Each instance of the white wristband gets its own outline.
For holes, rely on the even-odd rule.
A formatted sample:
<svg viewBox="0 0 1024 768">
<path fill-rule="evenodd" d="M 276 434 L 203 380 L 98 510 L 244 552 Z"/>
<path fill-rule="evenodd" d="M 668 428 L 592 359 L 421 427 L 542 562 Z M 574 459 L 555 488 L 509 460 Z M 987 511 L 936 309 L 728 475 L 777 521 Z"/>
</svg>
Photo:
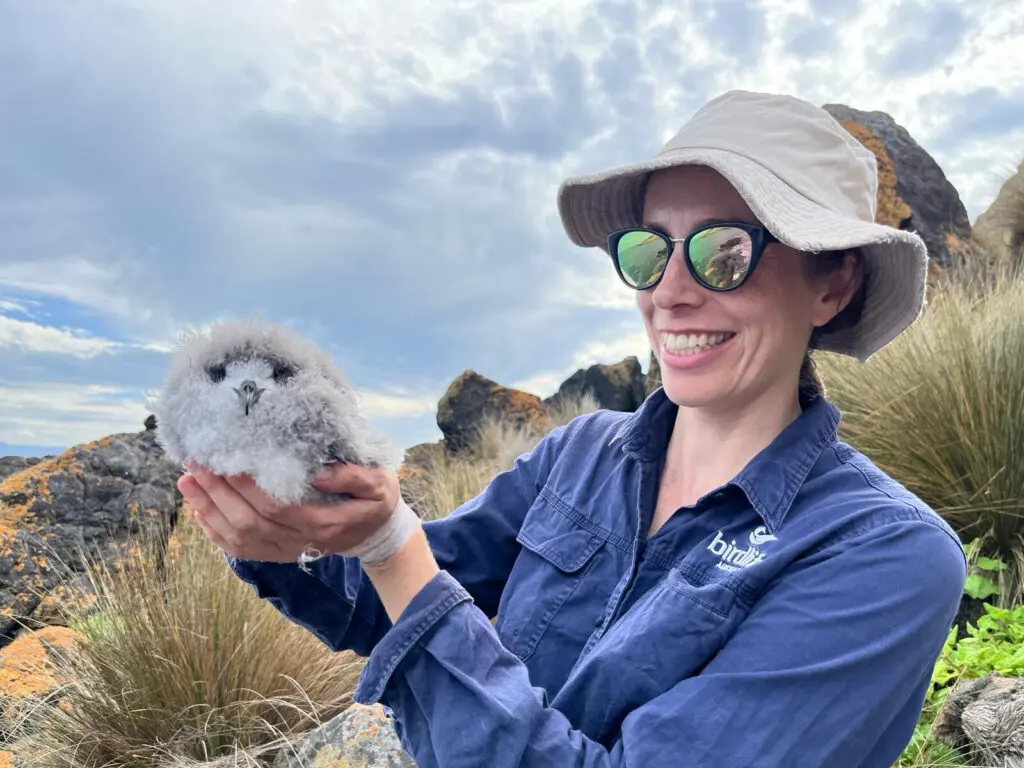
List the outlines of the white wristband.
<svg viewBox="0 0 1024 768">
<path fill-rule="evenodd" d="M 343 556 L 359 558 L 363 564 L 374 565 L 383 562 L 401 548 L 422 524 L 421 520 L 400 495 L 395 508 L 384 525 L 359 544 L 346 550 L 337 553 Z M 323 556 L 313 548 L 308 548 L 297 558 L 300 567 L 308 571 L 306 564 Z"/>
</svg>

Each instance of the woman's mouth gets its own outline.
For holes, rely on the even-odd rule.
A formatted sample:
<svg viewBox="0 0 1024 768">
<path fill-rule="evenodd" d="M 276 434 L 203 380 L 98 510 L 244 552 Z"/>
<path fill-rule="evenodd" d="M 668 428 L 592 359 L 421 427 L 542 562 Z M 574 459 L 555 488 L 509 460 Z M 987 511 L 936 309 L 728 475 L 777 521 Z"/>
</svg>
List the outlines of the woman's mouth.
<svg viewBox="0 0 1024 768">
<path fill-rule="evenodd" d="M 662 333 L 661 338 L 663 350 L 675 355 L 692 355 L 705 352 L 733 338 L 736 333 L 728 332 L 714 332 L 712 333 L 688 334 Z"/>
</svg>

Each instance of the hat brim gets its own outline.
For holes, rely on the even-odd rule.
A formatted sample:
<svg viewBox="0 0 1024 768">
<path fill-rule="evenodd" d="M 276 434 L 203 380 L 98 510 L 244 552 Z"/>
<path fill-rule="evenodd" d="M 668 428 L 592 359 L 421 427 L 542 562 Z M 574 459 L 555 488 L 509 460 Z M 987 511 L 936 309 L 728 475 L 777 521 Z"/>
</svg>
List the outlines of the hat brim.
<svg viewBox="0 0 1024 768">
<path fill-rule="evenodd" d="M 815 203 L 756 162 L 738 154 L 724 150 L 688 148 L 598 173 L 566 179 L 559 188 L 557 202 L 563 226 L 571 241 L 580 246 L 607 249 L 607 234 L 619 228 L 641 225 L 644 185 L 650 172 L 682 165 L 702 165 L 714 169 L 731 183 L 760 222 L 784 244 L 801 251 L 815 252 L 859 248 L 866 260 L 866 287 L 863 311 L 857 325 L 821 336 L 817 348 L 865 360 L 909 327 L 921 313 L 926 299 L 928 257 L 925 243 L 916 233 L 846 216 Z"/>
</svg>

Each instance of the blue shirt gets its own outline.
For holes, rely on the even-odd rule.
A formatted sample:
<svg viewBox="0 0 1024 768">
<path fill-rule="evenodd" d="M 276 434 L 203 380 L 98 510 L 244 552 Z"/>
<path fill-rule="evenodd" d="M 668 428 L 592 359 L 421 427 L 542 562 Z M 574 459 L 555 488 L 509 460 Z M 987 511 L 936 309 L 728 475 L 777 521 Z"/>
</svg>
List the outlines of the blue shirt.
<svg viewBox="0 0 1024 768">
<path fill-rule="evenodd" d="M 909 741 L 920 713 L 935 661 L 955 617 L 966 578 L 966 561 L 958 537 L 930 508 L 836 436 L 840 413 L 828 400 L 818 399 L 730 482 L 676 512 L 653 537 L 648 538 L 664 453 L 676 410 L 660 389 L 633 414 L 598 410 L 553 431 L 477 496 L 444 519 L 424 524 L 441 570 L 392 625 L 358 562 L 333 555 L 311 563 L 309 575 L 296 565 L 228 560 L 235 572 L 289 619 L 313 632 L 329 646 L 368 656 L 354 699 L 362 703 L 380 702 L 393 712 L 402 742 L 420 766 L 510 768 L 785 768 L 889 768 Z"/>
</svg>

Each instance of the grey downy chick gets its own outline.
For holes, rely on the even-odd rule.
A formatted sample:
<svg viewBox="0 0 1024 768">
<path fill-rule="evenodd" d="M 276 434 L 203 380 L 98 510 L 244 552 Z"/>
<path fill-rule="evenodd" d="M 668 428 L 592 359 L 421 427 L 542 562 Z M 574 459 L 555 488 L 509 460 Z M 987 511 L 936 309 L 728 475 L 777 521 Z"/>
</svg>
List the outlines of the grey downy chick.
<svg viewBox="0 0 1024 768">
<path fill-rule="evenodd" d="M 323 493 L 311 485 L 312 476 L 324 465 L 335 461 L 397 469 L 402 455 L 387 439 L 374 433 L 359 411 L 358 394 L 324 352 L 312 342 L 280 326 L 255 320 L 216 324 L 206 332 L 192 331 L 184 334 L 172 356 L 163 388 L 151 406 L 157 421 L 157 439 L 170 459 L 182 463 L 192 460 L 218 474 L 249 474 L 264 492 L 284 505 L 305 500 L 324 502 L 338 501 L 340 496 Z"/>
</svg>

